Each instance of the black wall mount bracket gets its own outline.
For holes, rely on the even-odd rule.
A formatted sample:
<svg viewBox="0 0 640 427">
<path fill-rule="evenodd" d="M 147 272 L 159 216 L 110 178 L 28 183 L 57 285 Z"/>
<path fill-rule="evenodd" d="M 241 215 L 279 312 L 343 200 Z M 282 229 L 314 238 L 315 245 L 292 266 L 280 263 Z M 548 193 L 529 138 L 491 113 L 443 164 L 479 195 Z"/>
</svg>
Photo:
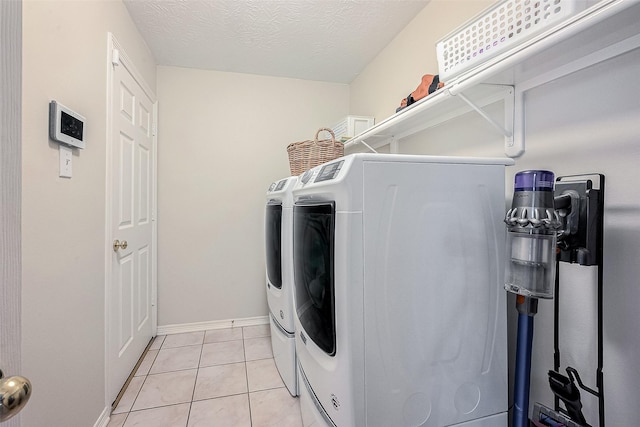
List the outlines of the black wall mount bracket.
<svg viewBox="0 0 640 427">
<path fill-rule="evenodd" d="M 559 262 L 576 263 L 580 265 L 597 267 L 597 337 L 598 365 L 596 371 L 596 389 L 585 386 L 574 368 L 566 367 L 570 378 L 575 376 L 581 389 L 597 397 L 599 404 L 599 427 L 605 427 L 603 356 L 603 263 L 604 199 L 605 177 L 601 174 L 587 174 L 558 177 L 555 184 L 554 204 L 563 224 L 558 239 L 554 309 L 554 372 L 560 374 L 559 315 L 560 304 L 559 291 Z M 567 411 L 560 407 L 560 399 L 555 395 L 555 410 L 568 415 Z"/>
<path fill-rule="evenodd" d="M 555 207 L 558 212 L 563 223 L 563 229 L 558 237 L 558 247 L 560 251 L 560 261 L 589 266 L 598 265 L 600 247 L 597 242 L 601 235 L 602 203 L 602 188 L 593 188 L 593 180 L 586 179 L 567 180 L 569 177 L 559 177 L 555 185 Z"/>
</svg>

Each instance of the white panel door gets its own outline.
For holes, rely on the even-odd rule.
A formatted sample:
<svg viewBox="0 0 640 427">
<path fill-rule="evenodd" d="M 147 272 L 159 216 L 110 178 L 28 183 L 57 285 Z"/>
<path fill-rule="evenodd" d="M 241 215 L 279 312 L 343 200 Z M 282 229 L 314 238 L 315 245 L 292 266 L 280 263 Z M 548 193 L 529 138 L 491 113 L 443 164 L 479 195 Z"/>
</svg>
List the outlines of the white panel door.
<svg viewBox="0 0 640 427">
<path fill-rule="evenodd" d="M 111 121 L 112 125 L 111 150 L 111 246 L 111 279 L 109 297 L 109 397 L 114 400 L 154 333 L 153 305 L 154 253 L 153 212 L 154 200 L 154 173 L 155 145 L 152 131 L 155 127 L 154 102 L 147 94 L 127 65 L 120 50 L 114 59 L 120 61 L 113 65 Z"/>
</svg>

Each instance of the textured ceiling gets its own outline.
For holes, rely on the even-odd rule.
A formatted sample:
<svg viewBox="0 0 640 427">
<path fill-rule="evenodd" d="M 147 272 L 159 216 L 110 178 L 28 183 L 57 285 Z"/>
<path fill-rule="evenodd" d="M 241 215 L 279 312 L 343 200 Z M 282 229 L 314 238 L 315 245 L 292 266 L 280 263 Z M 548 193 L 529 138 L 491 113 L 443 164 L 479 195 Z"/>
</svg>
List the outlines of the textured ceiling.
<svg viewBox="0 0 640 427">
<path fill-rule="evenodd" d="M 159 65 L 165 65 L 344 83 L 350 83 L 362 70 L 408 23 L 426 4 L 429 0 L 123 0 L 132 18 L 152 52 Z"/>
</svg>

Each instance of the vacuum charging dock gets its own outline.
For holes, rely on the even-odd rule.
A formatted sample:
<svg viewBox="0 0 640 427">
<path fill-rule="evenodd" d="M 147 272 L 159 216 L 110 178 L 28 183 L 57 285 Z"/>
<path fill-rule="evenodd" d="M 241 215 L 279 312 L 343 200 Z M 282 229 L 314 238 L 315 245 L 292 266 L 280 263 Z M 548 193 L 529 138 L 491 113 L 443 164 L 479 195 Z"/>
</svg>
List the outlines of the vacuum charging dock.
<svg viewBox="0 0 640 427">
<path fill-rule="evenodd" d="M 588 388 L 582 381 L 576 369 L 566 366 L 567 376 L 560 373 L 559 313 L 560 309 L 559 286 L 559 278 L 556 274 L 554 309 L 554 369 L 549 372 L 549 385 L 554 394 L 555 411 L 537 403 L 534 408 L 534 425 L 561 425 L 569 427 L 580 427 L 589 426 L 581 412 L 580 389 L 598 398 L 599 406 L 599 427 L 605 427 L 604 411 L 603 368 L 603 226 L 604 196 L 604 176 L 599 174 L 559 177 L 555 183 L 554 204 L 563 224 L 558 237 L 558 262 L 574 263 L 583 266 L 597 266 L 598 270 L 597 290 L 598 294 L 597 309 L 598 316 L 597 325 L 598 366 L 596 370 L 596 389 Z M 544 423 L 544 420 L 557 423 Z M 564 408 L 559 404 L 563 402 Z"/>
</svg>

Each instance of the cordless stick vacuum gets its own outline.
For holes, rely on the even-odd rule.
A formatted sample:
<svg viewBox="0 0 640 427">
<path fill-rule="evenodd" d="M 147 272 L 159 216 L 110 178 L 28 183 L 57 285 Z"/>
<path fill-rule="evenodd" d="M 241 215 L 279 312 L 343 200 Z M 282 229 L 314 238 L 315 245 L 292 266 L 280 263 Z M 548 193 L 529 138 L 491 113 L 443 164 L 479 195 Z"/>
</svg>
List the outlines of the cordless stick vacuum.
<svg viewBox="0 0 640 427">
<path fill-rule="evenodd" d="M 562 226 L 559 216 L 554 207 L 554 175 L 551 171 L 537 170 L 530 170 L 516 173 L 512 206 L 507 212 L 505 219 L 507 226 L 507 258 L 505 274 L 505 290 L 516 294 L 516 306 L 518 313 L 516 360 L 514 391 L 513 427 L 528 427 L 529 390 L 533 331 L 533 317 L 537 312 L 538 298 L 553 299 L 553 287 L 556 272 L 555 267 L 557 230 Z"/>
</svg>

